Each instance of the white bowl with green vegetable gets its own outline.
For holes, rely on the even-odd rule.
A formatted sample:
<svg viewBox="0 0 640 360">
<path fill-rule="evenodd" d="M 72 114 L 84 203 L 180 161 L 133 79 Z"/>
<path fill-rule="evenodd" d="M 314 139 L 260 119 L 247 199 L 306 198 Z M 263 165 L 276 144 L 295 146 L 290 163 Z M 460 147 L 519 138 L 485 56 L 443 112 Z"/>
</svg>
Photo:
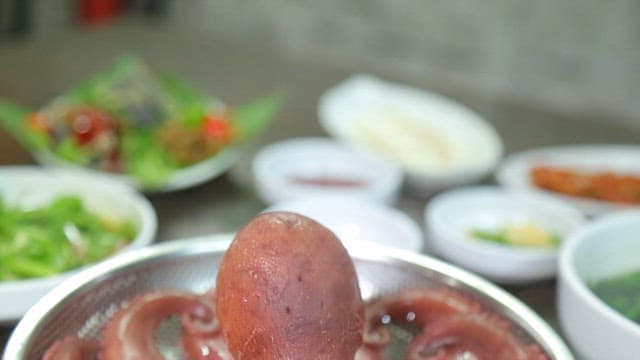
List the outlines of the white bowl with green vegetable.
<svg viewBox="0 0 640 360">
<path fill-rule="evenodd" d="M 146 198 L 119 183 L 98 176 L 80 176 L 71 173 L 53 172 L 44 168 L 27 166 L 0 167 L 0 300 L 0 323 L 8 323 L 18 320 L 30 306 L 74 271 L 101 261 L 118 252 L 141 247 L 151 243 L 155 236 L 157 223 L 155 211 Z"/>
<path fill-rule="evenodd" d="M 428 204 L 425 210 L 425 219 L 427 239 L 427 248 L 446 259 L 496 282 L 507 284 L 524 284 L 554 277 L 557 269 L 557 254 L 563 240 L 583 225 L 586 220 L 580 212 L 566 204 L 545 195 L 537 194 L 511 192 L 494 186 L 477 186 L 449 191 L 436 196 Z"/>
<path fill-rule="evenodd" d="M 176 78 L 156 71 L 136 57 L 123 57 L 109 70 L 96 74 L 90 79 L 54 99 L 44 106 L 34 111 L 6 102 L 0 102 L 0 123 L 30 150 L 38 164 L 104 175 L 146 192 L 164 192 L 178 190 L 194 186 L 216 177 L 228 170 L 238 159 L 247 143 L 266 127 L 280 106 L 281 100 L 278 95 L 267 96 L 242 106 L 231 106 L 214 97 L 202 93 Z"/>
<path fill-rule="evenodd" d="M 638 359 L 640 344 L 640 210 L 629 210 L 615 213 L 598 219 L 568 238 L 560 253 L 557 292 L 558 316 L 562 330 L 572 346 L 583 359 L 614 359 L 619 360 Z"/>
</svg>

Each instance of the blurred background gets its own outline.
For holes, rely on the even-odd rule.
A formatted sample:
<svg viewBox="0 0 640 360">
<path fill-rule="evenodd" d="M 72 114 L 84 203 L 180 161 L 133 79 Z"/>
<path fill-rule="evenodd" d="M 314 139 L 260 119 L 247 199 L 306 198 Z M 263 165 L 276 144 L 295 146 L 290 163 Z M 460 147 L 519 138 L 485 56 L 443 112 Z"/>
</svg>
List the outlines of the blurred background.
<svg viewBox="0 0 640 360">
<path fill-rule="evenodd" d="M 266 207 L 252 188 L 251 159 L 263 146 L 288 138 L 327 135 L 317 120 L 318 99 L 328 90 L 354 73 L 370 73 L 378 77 L 443 94 L 468 107 L 490 121 L 503 141 L 505 155 L 538 147 L 582 143 L 639 144 L 640 131 L 640 0 L 631 0 L 237 0 L 0 0 L 0 98 L 36 110 L 91 76 L 110 67 L 121 55 L 133 52 L 154 68 L 176 76 L 198 89 L 233 106 L 246 103 L 272 91 L 281 90 L 288 97 L 273 125 L 252 144 L 226 176 L 179 192 L 148 195 L 158 215 L 157 241 L 234 231 Z M 556 327 L 555 282 L 551 279 L 531 286 L 508 288 Z M 36 159 L 4 129 L 0 128 L 0 165 L 34 163 Z M 395 205 L 424 228 L 425 198 L 403 194 Z M 0 324 L 0 352 L 11 329 Z"/>
<path fill-rule="evenodd" d="M 69 56 L 58 54 L 65 34 L 73 32 L 112 32 L 112 36 L 88 38 L 84 41 L 104 41 L 98 46 L 63 51 L 76 51 L 78 56 L 96 57 L 95 48 L 130 50 L 136 46 L 129 34 L 140 43 L 140 50 L 162 59 L 149 59 L 180 73 L 180 66 L 169 60 L 179 58 L 172 51 L 183 51 L 185 38 L 208 42 L 216 40 L 229 42 L 236 47 L 253 49 L 255 54 L 267 53 L 294 61 L 313 62 L 352 71 L 367 71 L 387 74 L 397 79 L 454 95 L 533 107 L 564 114 L 640 127 L 640 20 L 640 2 L 633 0 L 600 1 L 596 0 L 489 0 L 480 2 L 468 0 L 209 0 L 46 0 L 0 0 L 0 58 L 14 56 L 13 68 L 0 70 L 0 96 L 9 96 L 36 105 L 60 92 L 60 88 L 20 88 L 21 64 L 38 61 L 16 51 L 26 43 L 51 39 L 47 69 L 41 71 L 58 85 L 70 84 L 113 60 L 94 61 L 95 66 L 80 64 L 86 60 L 77 56 L 77 64 L 68 63 Z M 185 63 L 210 61 L 213 67 L 224 54 L 212 53 L 182 53 Z M 75 65 L 81 74 L 76 77 L 64 76 Z M 126 27 L 126 31 L 114 33 L 112 27 Z M 252 65 L 261 66 L 259 54 Z M 139 31 L 148 31 L 141 37 Z"/>
</svg>

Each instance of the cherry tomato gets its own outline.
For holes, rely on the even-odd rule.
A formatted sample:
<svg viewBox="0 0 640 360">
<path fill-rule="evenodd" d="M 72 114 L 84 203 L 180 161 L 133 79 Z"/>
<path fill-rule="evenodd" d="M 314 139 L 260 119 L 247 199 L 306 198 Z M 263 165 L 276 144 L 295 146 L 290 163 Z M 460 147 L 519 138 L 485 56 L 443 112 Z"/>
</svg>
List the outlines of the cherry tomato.
<svg viewBox="0 0 640 360">
<path fill-rule="evenodd" d="M 202 127 L 202 131 L 206 138 L 217 141 L 222 143 L 226 143 L 230 142 L 233 137 L 233 129 L 231 124 L 227 118 L 221 116 L 211 115 L 206 115 Z"/>
<path fill-rule="evenodd" d="M 116 128 L 116 122 L 110 115 L 97 109 L 86 107 L 71 110 L 66 116 L 66 119 L 70 127 L 72 133 L 77 144 L 82 145 L 90 143 L 100 135 L 106 133 L 114 133 Z"/>
</svg>

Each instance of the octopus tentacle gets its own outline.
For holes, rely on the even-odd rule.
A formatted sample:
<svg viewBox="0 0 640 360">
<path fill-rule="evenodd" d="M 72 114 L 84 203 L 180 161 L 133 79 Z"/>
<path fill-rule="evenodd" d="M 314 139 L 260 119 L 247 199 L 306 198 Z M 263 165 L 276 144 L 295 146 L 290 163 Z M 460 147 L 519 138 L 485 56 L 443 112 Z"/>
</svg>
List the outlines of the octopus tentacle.
<svg viewBox="0 0 640 360">
<path fill-rule="evenodd" d="M 199 314 L 209 317 L 216 316 L 211 303 L 202 296 L 179 290 L 157 290 L 152 292 L 143 294 L 135 298 L 123 308 L 119 310 L 107 324 L 102 334 L 103 342 L 103 348 L 101 360 L 135 360 L 139 359 L 152 360 L 162 360 L 163 356 L 156 347 L 154 335 L 158 327 L 164 320 L 173 315 L 186 313 Z"/>
<path fill-rule="evenodd" d="M 195 311 L 183 314 L 181 320 L 183 330 L 182 339 L 182 345 L 185 352 L 190 360 L 233 360 L 222 336 L 220 325 L 217 316 L 212 316 L 207 312 L 203 312 L 201 308 L 196 308 Z M 211 302 L 211 310 L 215 307 L 214 303 L 215 295 L 214 288 L 204 295 L 207 300 Z"/>
<path fill-rule="evenodd" d="M 382 349 L 377 349 L 366 345 L 362 345 L 356 352 L 354 360 L 382 360 L 384 359 L 382 351 Z"/>
<path fill-rule="evenodd" d="M 49 347 L 43 356 L 42 360 L 97 360 L 100 349 L 100 344 L 98 341 L 82 339 L 76 336 L 68 336 L 63 339 L 58 341 Z"/>
<path fill-rule="evenodd" d="M 460 292 L 451 289 L 443 288 L 421 288 L 402 292 L 381 299 L 371 304 L 367 309 L 370 320 L 380 323 L 388 322 L 414 324 L 419 327 L 423 327 L 427 325 L 431 322 L 441 318 L 466 313 L 477 313 L 482 311 L 480 304 L 469 296 Z"/>
<path fill-rule="evenodd" d="M 447 318 L 443 318 L 430 324 L 426 329 L 410 343 L 408 353 L 408 360 L 439 360 L 459 358 L 510 360 L 539 360 L 548 358 L 537 346 L 524 344 L 517 339 L 509 330 L 502 319 L 481 314 L 465 314 Z"/>
<path fill-rule="evenodd" d="M 402 292 L 385 297 L 370 303 L 365 310 L 366 321 L 363 341 L 366 346 L 377 348 L 383 348 L 390 343 L 392 337 L 386 325 L 391 323 L 413 325 L 420 329 L 441 318 L 466 313 L 477 313 L 482 311 L 477 301 L 460 292 L 445 288 L 422 288 Z"/>
<path fill-rule="evenodd" d="M 185 352 L 190 360 L 233 360 L 226 344 L 226 343 L 220 334 L 217 336 L 205 336 L 207 335 L 198 336 L 193 334 L 189 336 L 183 336 L 182 341 L 182 345 Z"/>
</svg>

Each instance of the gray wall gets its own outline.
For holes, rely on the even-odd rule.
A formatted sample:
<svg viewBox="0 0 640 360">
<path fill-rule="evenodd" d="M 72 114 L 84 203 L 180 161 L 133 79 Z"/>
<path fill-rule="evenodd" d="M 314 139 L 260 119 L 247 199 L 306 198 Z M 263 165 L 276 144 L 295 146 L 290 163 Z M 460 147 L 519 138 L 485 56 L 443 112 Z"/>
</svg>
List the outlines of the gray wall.
<svg viewBox="0 0 640 360">
<path fill-rule="evenodd" d="M 561 112 L 596 115 L 604 119 L 618 120 L 640 126 L 640 0 L 324 0 L 177 0 L 172 2 L 168 22 L 175 26 L 237 39 L 263 40 L 274 44 L 288 56 L 391 74 L 401 79 L 420 79 L 437 90 L 461 93 L 542 107 Z"/>
<path fill-rule="evenodd" d="M 174 3 L 175 15 L 196 27 L 200 22 L 209 30 L 240 38 L 252 34 L 270 34 L 283 51 L 293 56 L 327 62 L 338 62 L 391 72 L 405 78 L 422 77 L 436 88 L 501 98 L 565 112 L 574 112 L 616 117 L 640 125 L 640 0 L 317 0 L 191 0 Z"/>
</svg>

